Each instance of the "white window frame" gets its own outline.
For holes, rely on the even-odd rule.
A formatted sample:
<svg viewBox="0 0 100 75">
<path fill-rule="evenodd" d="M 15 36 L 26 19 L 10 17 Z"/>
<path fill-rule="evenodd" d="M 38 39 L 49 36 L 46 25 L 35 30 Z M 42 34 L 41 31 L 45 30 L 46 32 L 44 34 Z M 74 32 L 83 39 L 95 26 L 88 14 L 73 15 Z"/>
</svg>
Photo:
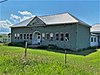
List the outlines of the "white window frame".
<svg viewBox="0 0 100 75">
<path fill-rule="evenodd" d="M 53 41 L 54 33 L 51 32 L 50 35 L 50 40 Z"/>
<path fill-rule="evenodd" d="M 15 32 L 14 37 L 16 40 L 17 38 L 17 34 Z"/>
<path fill-rule="evenodd" d="M 17 39 L 20 39 L 20 35 L 21 34 L 17 33 Z"/>
<path fill-rule="evenodd" d="M 46 34 L 45 33 L 42 33 L 42 38 L 44 41 Z"/>
</svg>

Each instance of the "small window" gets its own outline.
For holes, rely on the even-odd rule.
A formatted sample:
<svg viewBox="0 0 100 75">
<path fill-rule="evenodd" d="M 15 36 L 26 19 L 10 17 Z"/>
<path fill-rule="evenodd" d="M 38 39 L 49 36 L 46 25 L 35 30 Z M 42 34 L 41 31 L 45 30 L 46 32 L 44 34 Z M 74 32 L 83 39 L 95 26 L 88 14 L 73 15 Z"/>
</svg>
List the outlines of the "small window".
<svg viewBox="0 0 100 75">
<path fill-rule="evenodd" d="M 29 34 L 27 32 L 27 39 L 29 39 Z"/>
<path fill-rule="evenodd" d="M 96 36 L 94 39 L 94 42 L 96 42 Z"/>
<path fill-rule="evenodd" d="M 22 39 L 22 34 L 20 34 L 20 39 Z"/>
<path fill-rule="evenodd" d="M 65 35 L 65 40 L 68 41 L 69 39 L 69 34 L 67 32 Z"/>
<path fill-rule="evenodd" d="M 26 34 L 24 34 L 24 39 L 26 39 Z"/>
<path fill-rule="evenodd" d="M 61 33 L 61 41 L 64 41 L 64 35 L 65 34 Z"/>
<path fill-rule="evenodd" d="M 45 33 L 42 33 L 42 38 L 45 39 Z"/>
<path fill-rule="evenodd" d="M 91 37 L 91 42 L 93 42 L 93 37 Z"/>
<path fill-rule="evenodd" d="M 30 39 L 32 39 L 32 34 L 30 34 Z"/>
<path fill-rule="evenodd" d="M 50 40 L 53 41 L 53 33 L 50 33 Z"/>
<path fill-rule="evenodd" d="M 16 40 L 17 36 L 17 35 L 15 34 L 14 36 Z"/>
<path fill-rule="evenodd" d="M 48 32 L 46 35 L 46 36 L 48 40 L 50 36 Z"/>
<path fill-rule="evenodd" d="M 19 34 L 18 32 L 17 37 L 19 40 Z"/>
<path fill-rule="evenodd" d="M 56 36 L 56 40 L 59 40 L 59 34 L 57 32 Z"/>
</svg>

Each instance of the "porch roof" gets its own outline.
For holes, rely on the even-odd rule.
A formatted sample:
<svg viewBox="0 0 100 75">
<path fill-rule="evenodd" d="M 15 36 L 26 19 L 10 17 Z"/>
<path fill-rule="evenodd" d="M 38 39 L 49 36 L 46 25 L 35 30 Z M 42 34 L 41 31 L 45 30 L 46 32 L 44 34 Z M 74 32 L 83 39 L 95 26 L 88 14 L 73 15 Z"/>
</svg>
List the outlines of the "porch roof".
<svg viewBox="0 0 100 75">
<path fill-rule="evenodd" d="M 92 33 L 100 33 L 100 24 L 96 24 L 92 26 L 90 30 Z"/>
</svg>

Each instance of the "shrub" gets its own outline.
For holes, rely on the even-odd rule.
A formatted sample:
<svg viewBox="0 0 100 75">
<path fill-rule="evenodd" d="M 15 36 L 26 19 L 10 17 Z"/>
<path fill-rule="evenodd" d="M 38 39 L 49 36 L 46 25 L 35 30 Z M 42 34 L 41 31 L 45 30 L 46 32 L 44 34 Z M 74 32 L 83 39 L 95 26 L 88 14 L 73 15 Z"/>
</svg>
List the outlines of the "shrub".
<svg viewBox="0 0 100 75">
<path fill-rule="evenodd" d="M 35 47 L 38 49 L 47 49 L 48 46 L 40 45 L 42 46 Z"/>
<path fill-rule="evenodd" d="M 24 47 L 24 42 L 20 42 L 16 43 L 14 42 L 12 42 L 7 45 L 9 46 L 13 46 Z"/>
</svg>

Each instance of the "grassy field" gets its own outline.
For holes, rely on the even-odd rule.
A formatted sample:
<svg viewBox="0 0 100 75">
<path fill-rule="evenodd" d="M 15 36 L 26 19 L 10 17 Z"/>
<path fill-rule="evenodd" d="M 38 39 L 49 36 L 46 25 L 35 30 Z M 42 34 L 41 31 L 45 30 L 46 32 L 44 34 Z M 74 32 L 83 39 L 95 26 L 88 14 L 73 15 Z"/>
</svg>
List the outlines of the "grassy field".
<svg viewBox="0 0 100 75">
<path fill-rule="evenodd" d="M 98 48 L 97 51 L 87 55 L 86 56 L 73 54 L 67 54 L 66 58 L 67 58 L 66 62 L 67 62 L 65 67 L 64 60 L 64 55 L 63 53 L 59 53 L 45 50 L 33 49 L 28 49 L 27 56 L 27 60 L 25 64 L 24 59 L 24 48 L 19 47 L 5 46 L 0 46 L 0 75 L 100 75 L 100 51 Z"/>
</svg>

